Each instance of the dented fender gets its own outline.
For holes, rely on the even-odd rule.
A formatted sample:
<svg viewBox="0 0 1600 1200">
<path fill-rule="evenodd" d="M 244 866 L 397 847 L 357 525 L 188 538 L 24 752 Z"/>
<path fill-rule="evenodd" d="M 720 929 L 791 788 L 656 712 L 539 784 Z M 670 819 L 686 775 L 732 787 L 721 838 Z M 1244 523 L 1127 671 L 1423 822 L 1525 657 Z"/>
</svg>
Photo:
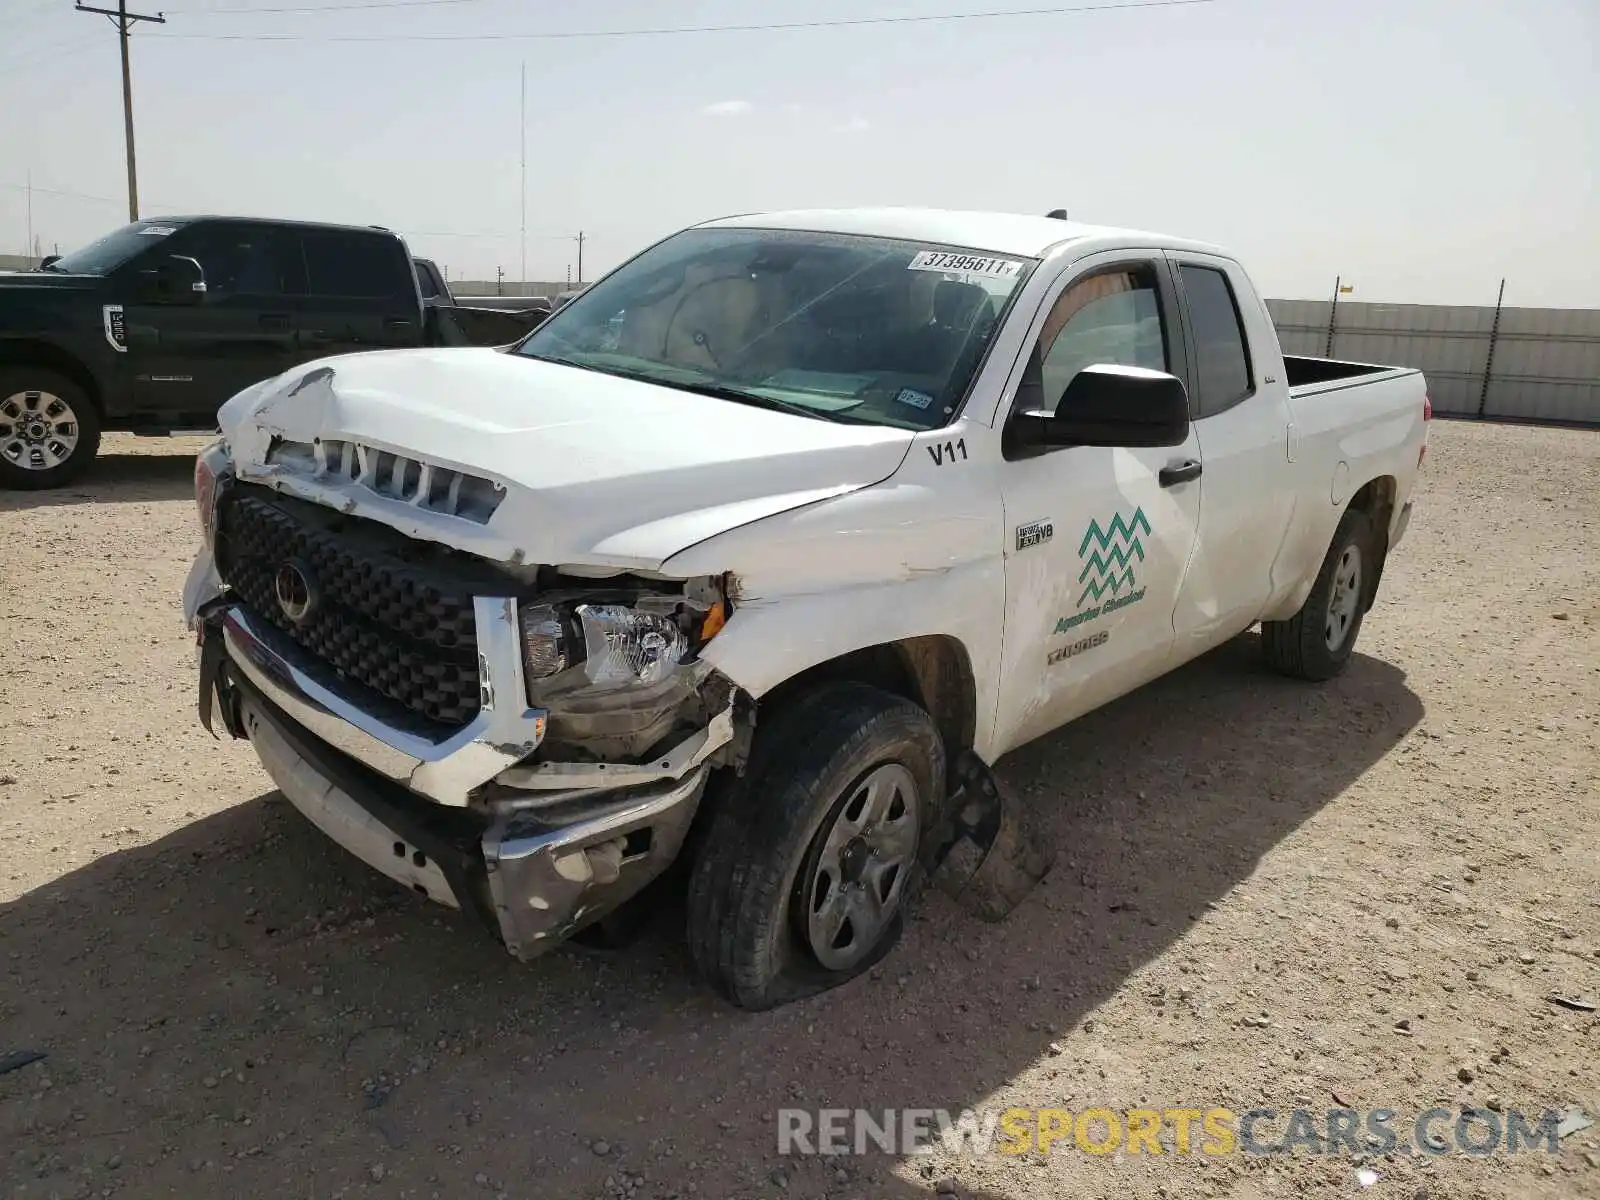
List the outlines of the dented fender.
<svg viewBox="0 0 1600 1200">
<path fill-rule="evenodd" d="M 707 540 L 667 560 L 662 570 L 677 577 L 730 573 L 734 581 L 732 616 L 702 652 L 702 658 L 756 699 L 805 670 L 857 650 L 916 637 L 952 637 L 964 647 L 975 678 L 976 749 L 987 757 L 996 707 L 1005 605 L 1003 513 L 997 490 L 985 485 L 987 474 L 950 472 L 937 483 L 904 473 L 875 486 L 752 523 Z"/>
</svg>

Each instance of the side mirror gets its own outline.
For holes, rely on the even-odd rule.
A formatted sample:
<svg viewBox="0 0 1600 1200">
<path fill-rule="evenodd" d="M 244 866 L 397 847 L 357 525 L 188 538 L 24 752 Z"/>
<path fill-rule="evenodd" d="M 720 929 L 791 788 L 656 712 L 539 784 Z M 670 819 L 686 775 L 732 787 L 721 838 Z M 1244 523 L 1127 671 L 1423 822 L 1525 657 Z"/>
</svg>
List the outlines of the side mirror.
<svg viewBox="0 0 1600 1200">
<path fill-rule="evenodd" d="M 1064 390 L 1054 411 L 1022 411 L 1015 416 L 1015 438 L 1022 446 L 1055 447 L 1078 445 L 1117 447 L 1166 447 L 1182 445 L 1188 438 L 1190 424 L 1186 388 L 1180 379 L 1165 372 L 1117 364 L 1094 364 L 1079 371 Z"/>
<path fill-rule="evenodd" d="M 174 305 L 197 305 L 204 302 L 207 291 L 203 270 L 197 260 L 188 256 L 168 255 L 153 268 L 140 272 L 150 299 L 154 303 Z"/>
<path fill-rule="evenodd" d="M 53 254 L 42 257 L 38 265 L 38 269 L 42 270 L 46 269 L 56 262 L 62 257 L 58 254 Z"/>
</svg>

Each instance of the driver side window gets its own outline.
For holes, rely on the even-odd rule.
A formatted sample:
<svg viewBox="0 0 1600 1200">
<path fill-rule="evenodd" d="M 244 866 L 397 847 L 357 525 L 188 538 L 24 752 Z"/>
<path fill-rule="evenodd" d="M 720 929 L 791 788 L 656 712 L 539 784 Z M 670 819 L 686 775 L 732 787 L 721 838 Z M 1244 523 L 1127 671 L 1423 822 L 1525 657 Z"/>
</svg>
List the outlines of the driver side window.
<svg viewBox="0 0 1600 1200">
<path fill-rule="evenodd" d="M 1038 365 L 1043 404 L 1053 410 L 1070 381 L 1084 368 L 1100 362 L 1168 371 L 1169 366 L 1158 298 L 1157 279 L 1153 264 L 1114 267 L 1073 282 L 1055 301 L 1046 320 L 1029 366 Z"/>
</svg>

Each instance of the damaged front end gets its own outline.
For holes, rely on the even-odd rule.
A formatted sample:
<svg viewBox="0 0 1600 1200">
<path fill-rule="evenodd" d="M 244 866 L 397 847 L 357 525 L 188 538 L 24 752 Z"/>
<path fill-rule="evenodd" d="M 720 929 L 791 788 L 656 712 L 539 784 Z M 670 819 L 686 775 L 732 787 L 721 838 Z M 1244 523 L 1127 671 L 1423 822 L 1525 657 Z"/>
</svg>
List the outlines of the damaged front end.
<svg viewBox="0 0 1600 1200">
<path fill-rule="evenodd" d="M 742 754 L 739 713 L 747 698 L 698 656 L 731 613 L 730 579 L 668 580 L 627 573 L 586 580 L 551 567 L 501 566 L 236 476 L 221 447 L 202 456 L 195 475 L 206 545 L 186 587 L 185 608 L 201 645 L 201 721 L 249 739 L 282 793 L 324 832 L 377 870 L 435 900 L 481 916 L 517 958 L 531 959 L 635 897 L 673 862 L 694 819 L 711 771 Z"/>
</svg>

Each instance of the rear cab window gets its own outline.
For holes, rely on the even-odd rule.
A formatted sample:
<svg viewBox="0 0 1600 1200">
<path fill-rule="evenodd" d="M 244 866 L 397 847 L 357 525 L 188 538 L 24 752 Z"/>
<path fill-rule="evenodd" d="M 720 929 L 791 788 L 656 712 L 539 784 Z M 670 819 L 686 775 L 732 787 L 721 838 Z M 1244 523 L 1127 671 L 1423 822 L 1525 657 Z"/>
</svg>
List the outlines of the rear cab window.
<svg viewBox="0 0 1600 1200">
<path fill-rule="evenodd" d="M 403 247 L 397 239 L 382 234 L 337 230 L 305 230 L 301 237 L 308 279 L 308 290 L 311 295 L 350 298 L 413 298 L 417 291 L 417 280 Z"/>
<path fill-rule="evenodd" d="M 1226 273 L 1222 269 L 1185 263 L 1179 267 L 1193 341 L 1199 417 L 1213 416 L 1247 399 L 1254 390 L 1248 343 L 1237 299 Z"/>
</svg>

